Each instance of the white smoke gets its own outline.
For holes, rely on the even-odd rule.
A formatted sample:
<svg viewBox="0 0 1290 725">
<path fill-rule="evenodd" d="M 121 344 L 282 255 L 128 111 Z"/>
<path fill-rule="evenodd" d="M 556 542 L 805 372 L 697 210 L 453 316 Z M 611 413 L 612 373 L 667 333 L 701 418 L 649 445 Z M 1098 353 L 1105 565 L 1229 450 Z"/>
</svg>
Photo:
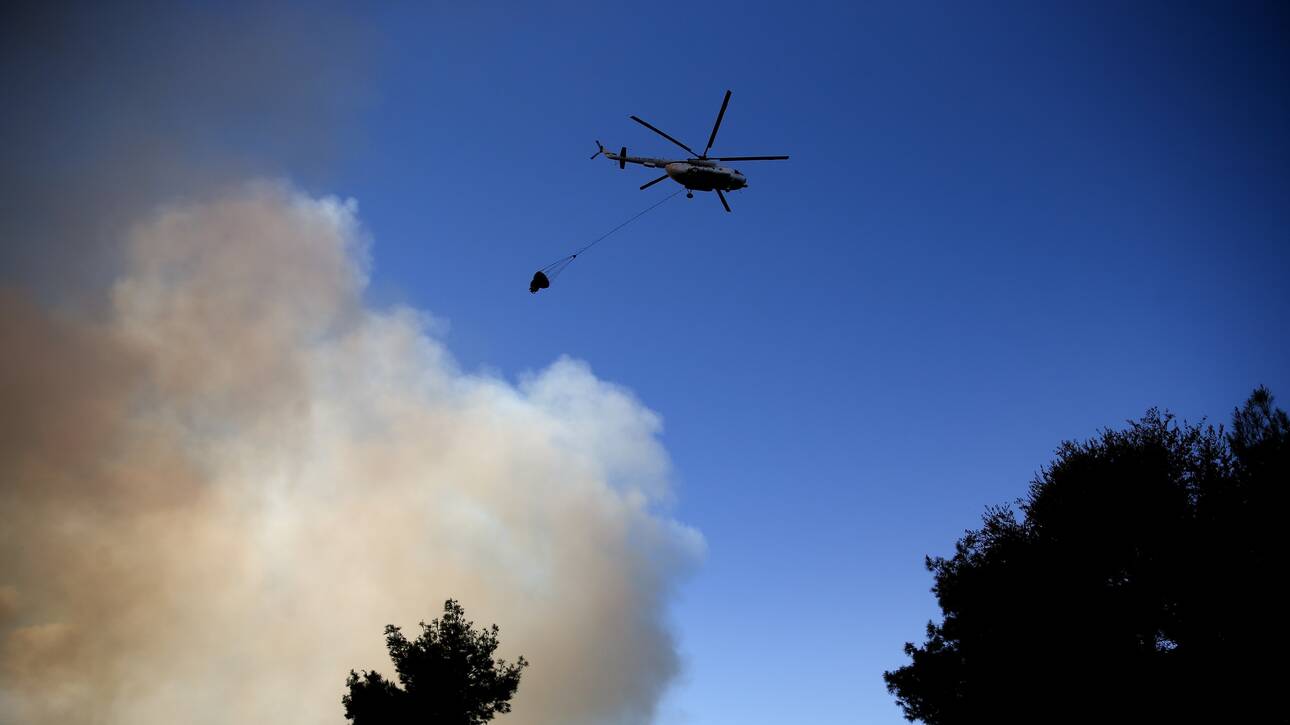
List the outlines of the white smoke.
<svg viewBox="0 0 1290 725">
<path fill-rule="evenodd" d="M 702 553 L 702 537 L 657 511 L 669 495 L 668 459 L 657 439 L 661 420 L 623 389 L 597 379 L 586 364 L 565 357 L 517 383 L 459 370 L 425 315 L 409 308 L 374 309 L 364 303 L 367 246 L 353 201 L 308 198 L 281 184 L 256 183 L 214 199 L 160 210 L 133 230 L 105 322 L 61 317 L 10 294 L 0 296 L 0 405 L 0 721 L 8 723 L 340 723 L 344 679 L 350 668 L 392 672 L 380 635 L 387 622 L 410 628 L 438 614 L 444 598 L 459 598 L 474 621 L 501 625 L 502 656 L 531 659 L 507 723 L 646 723 L 679 665 L 665 616 L 669 594 Z"/>
</svg>

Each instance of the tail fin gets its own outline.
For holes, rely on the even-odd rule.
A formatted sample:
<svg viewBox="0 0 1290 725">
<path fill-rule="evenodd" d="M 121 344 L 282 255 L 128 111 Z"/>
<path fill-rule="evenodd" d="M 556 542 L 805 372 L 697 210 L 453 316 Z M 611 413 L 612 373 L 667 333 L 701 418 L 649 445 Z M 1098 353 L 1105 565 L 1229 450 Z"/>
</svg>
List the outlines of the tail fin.
<svg viewBox="0 0 1290 725">
<path fill-rule="evenodd" d="M 597 140 L 596 144 L 599 150 L 590 158 L 594 160 L 598 156 L 604 153 L 605 150 L 602 144 Z"/>
</svg>

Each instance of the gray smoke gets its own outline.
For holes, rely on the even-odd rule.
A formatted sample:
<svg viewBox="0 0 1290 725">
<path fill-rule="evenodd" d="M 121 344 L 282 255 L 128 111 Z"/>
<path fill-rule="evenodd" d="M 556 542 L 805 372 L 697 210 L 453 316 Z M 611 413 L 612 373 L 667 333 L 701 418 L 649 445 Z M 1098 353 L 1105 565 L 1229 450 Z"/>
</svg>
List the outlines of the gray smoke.
<svg viewBox="0 0 1290 725">
<path fill-rule="evenodd" d="M 659 511 L 669 495 L 668 460 L 658 440 L 660 420 L 624 390 L 596 378 L 585 363 L 563 358 L 516 383 L 459 369 L 424 312 L 365 303 L 369 247 L 353 201 L 311 196 L 284 182 L 243 180 L 288 175 L 317 187 L 356 137 L 349 120 L 364 99 L 368 30 L 325 6 L 7 3 L 0 12 L 0 153 L 0 592 L 0 723 L 340 722 L 344 678 L 350 668 L 389 669 L 380 630 L 434 617 L 445 598 L 458 597 L 476 622 L 501 624 L 504 655 L 531 658 L 509 723 L 646 723 L 679 665 L 664 614 L 673 588 L 702 552 L 702 538 Z"/>
<path fill-rule="evenodd" d="M 458 597 L 477 621 L 501 623 L 505 655 L 531 658 L 510 723 L 647 722 L 678 664 L 664 614 L 670 591 L 703 550 L 699 535 L 657 513 L 653 507 L 668 491 L 668 462 L 657 440 L 660 420 L 622 389 L 597 379 L 583 363 L 564 358 L 517 384 L 461 371 L 414 309 L 373 310 L 362 303 L 366 247 L 353 202 L 310 198 L 279 184 L 255 183 L 224 197 L 162 210 L 135 228 L 106 322 L 61 319 L 10 295 L 2 305 L 4 432 L 0 585 L 0 719 L 9 722 L 318 722 L 339 720 L 343 678 L 349 668 L 389 668 L 380 637 L 382 625 L 430 618 L 444 598 Z"/>
</svg>

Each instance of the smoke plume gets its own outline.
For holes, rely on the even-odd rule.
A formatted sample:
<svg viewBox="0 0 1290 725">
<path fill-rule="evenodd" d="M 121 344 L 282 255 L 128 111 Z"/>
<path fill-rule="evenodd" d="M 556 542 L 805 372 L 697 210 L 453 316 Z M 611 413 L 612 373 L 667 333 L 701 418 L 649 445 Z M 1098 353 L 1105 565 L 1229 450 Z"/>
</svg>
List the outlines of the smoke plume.
<svg viewBox="0 0 1290 725">
<path fill-rule="evenodd" d="M 596 378 L 585 363 L 565 358 L 516 383 L 459 369 L 426 315 L 408 308 L 375 309 L 364 302 L 368 245 L 353 201 L 307 196 L 282 183 L 257 182 L 152 211 L 132 226 L 105 312 L 63 315 L 12 291 L 0 296 L 0 721 L 17 723 L 342 722 L 339 700 L 349 668 L 391 670 L 380 635 L 387 622 L 408 627 L 436 615 L 444 598 L 459 598 L 473 620 L 501 625 L 502 655 L 530 658 L 509 723 L 646 723 L 679 664 L 664 615 L 670 592 L 703 549 L 700 536 L 657 511 L 668 495 L 668 459 L 658 440 L 661 420 L 626 391 Z"/>
</svg>

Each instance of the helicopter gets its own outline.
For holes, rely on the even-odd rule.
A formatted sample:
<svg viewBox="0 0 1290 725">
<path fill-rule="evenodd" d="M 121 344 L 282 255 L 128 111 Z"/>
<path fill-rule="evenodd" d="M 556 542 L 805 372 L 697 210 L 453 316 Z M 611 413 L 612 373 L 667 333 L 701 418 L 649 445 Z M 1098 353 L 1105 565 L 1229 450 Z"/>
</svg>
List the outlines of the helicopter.
<svg viewBox="0 0 1290 725">
<path fill-rule="evenodd" d="M 620 169 L 624 169 L 627 163 L 639 164 L 648 168 L 660 168 L 666 171 L 663 175 L 640 186 L 644 190 L 669 177 L 686 188 L 688 198 L 693 198 L 693 191 L 715 191 L 727 213 L 732 211 L 723 192 L 730 192 L 748 187 L 746 177 L 738 170 L 721 165 L 717 162 L 775 160 L 787 160 L 790 156 L 749 156 L 709 157 L 708 154 L 714 142 L 731 97 L 731 91 L 727 90 L 708 142 L 703 154 L 698 154 L 685 144 L 635 115 L 630 118 L 690 153 L 691 157 L 683 159 L 671 159 L 629 156 L 625 145 L 616 153 L 606 149 L 596 140 L 598 151 L 590 159 L 603 155 L 612 161 L 616 161 Z"/>
</svg>

